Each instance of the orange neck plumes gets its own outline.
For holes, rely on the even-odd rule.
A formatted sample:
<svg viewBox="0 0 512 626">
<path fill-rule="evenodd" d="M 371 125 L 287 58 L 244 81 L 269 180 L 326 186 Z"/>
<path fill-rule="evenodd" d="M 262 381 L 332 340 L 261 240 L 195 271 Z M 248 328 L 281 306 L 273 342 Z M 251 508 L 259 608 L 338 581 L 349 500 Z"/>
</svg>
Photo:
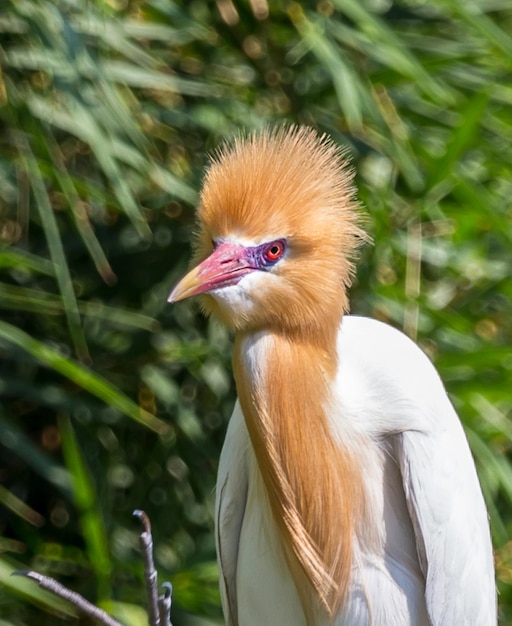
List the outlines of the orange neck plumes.
<svg viewBox="0 0 512 626">
<path fill-rule="evenodd" d="M 304 608 L 310 607 L 311 591 L 331 616 L 337 612 L 347 592 L 350 576 L 355 523 L 362 509 L 361 475 L 349 451 L 342 449 L 330 430 L 327 414 L 330 398 L 329 391 L 337 366 L 335 336 L 329 333 L 318 342 L 272 334 L 265 335 L 264 346 L 258 352 L 256 363 L 249 364 L 242 353 L 243 339 L 239 336 L 235 345 L 234 362 L 238 392 L 252 443 L 267 492 L 275 523 Z"/>
</svg>

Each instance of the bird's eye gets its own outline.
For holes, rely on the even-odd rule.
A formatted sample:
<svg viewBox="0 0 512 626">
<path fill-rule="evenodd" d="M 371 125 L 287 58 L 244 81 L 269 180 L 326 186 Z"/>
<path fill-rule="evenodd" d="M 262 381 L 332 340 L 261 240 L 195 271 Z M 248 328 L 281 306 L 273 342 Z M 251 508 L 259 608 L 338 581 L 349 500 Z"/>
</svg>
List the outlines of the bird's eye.
<svg viewBox="0 0 512 626">
<path fill-rule="evenodd" d="M 279 240 L 272 243 L 265 249 L 264 254 L 264 259 L 268 262 L 273 263 L 280 259 L 284 253 L 286 247 L 284 242 Z"/>
</svg>

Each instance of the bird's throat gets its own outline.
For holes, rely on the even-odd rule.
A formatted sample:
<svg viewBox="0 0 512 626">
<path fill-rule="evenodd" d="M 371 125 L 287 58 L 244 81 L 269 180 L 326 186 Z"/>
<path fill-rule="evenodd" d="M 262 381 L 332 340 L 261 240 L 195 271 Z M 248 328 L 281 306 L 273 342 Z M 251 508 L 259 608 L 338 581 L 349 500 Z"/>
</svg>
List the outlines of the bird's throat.
<svg viewBox="0 0 512 626">
<path fill-rule="evenodd" d="M 334 436 L 329 425 L 328 412 L 332 404 L 331 391 L 337 364 L 335 336 L 330 342 L 297 341 L 282 336 L 263 333 L 259 337 L 239 336 L 235 342 L 234 367 L 237 389 L 252 444 L 266 489 L 273 516 L 303 607 L 310 607 L 311 593 L 330 615 L 334 615 L 342 605 L 350 580 L 355 521 L 363 507 L 361 476 L 352 454 Z"/>
</svg>

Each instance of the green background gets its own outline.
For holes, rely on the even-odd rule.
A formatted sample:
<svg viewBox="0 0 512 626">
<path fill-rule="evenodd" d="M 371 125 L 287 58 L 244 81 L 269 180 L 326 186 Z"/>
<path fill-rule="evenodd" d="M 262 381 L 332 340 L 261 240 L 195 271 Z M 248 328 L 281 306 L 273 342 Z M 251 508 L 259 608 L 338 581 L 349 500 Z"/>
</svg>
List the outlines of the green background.
<svg viewBox="0 0 512 626">
<path fill-rule="evenodd" d="M 27 581 L 8 576 L 12 570 L 32 568 L 52 576 L 110 610 L 128 625 L 144 623 L 142 571 L 133 509 L 142 508 L 152 517 L 158 569 L 175 587 L 174 625 L 221 622 L 213 539 L 213 489 L 219 453 L 235 393 L 230 370 L 230 337 L 224 329 L 200 316 L 195 303 L 166 304 L 167 293 L 187 266 L 197 193 L 209 153 L 226 138 L 273 123 L 292 122 L 312 125 L 347 147 L 357 172 L 356 180 L 373 243 L 364 247 L 351 293 L 352 311 L 387 321 L 415 338 L 436 364 L 464 424 L 476 460 L 489 510 L 496 555 L 502 624 L 512 624 L 512 466 L 511 461 L 512 339 L 512 10 L 509 0 L 327 0 L 300 3 L 233 0 L 174 2 L 170 0 L 3 0 L 0 9 L 0 537 L 0 624 L 54 624 L 68 609 Z"/>
</svg>

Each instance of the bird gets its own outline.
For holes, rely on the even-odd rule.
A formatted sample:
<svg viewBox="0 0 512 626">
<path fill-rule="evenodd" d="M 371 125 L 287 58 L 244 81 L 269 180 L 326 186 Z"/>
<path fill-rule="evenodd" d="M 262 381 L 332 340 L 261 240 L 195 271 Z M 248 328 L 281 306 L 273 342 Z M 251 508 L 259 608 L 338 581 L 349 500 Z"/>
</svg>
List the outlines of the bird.
<svg viewBox="0 0 512 626">
<path fill-rule="evenodd" d="M 219 147 L 207 165 L 197 207 L 197 227 L 190 269 L 171 291 L 169 303 L 197 296 L 203 310 L 233 331 L 233 372 L 238 395 L 220 456 L 216 488 L 215 533 L 223 613 L 228 626 L 491 626 L 497 623 L 497 603 L 489 520 L 475 466 L 461 423 L 432 362 L 407 335 L 381 321 L 350 314 L 348 293 L 360 247 L 368 240 L 346 149 L 309 126 L 286 125 L 245 133 Z"/>
</svg>

